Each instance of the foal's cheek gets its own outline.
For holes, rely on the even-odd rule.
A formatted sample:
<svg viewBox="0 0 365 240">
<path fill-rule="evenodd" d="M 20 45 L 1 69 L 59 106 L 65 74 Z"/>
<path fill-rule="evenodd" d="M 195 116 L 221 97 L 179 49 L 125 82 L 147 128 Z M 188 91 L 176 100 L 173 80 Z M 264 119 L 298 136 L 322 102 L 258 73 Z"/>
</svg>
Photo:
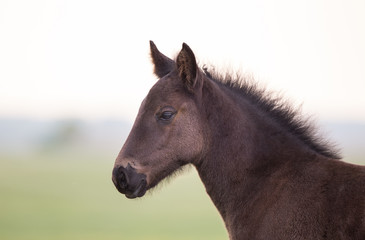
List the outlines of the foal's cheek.
<svg viewBox="0 0 365 240">
<path fill-rule="evenodd" d="M 200 154 L 202 150 L 203 140 L 200 125 L 197 121 L 192 118 L 187 118 L 185 119 L 184 120 L 184 124 L 179 128 L 177 132 L 178 140 L 178 145 L 177 149 L 181 156 L 181 159 L 183 159 L 188 162 L 192 162 L 196 157 L 196 156 Z"/>
</svg>

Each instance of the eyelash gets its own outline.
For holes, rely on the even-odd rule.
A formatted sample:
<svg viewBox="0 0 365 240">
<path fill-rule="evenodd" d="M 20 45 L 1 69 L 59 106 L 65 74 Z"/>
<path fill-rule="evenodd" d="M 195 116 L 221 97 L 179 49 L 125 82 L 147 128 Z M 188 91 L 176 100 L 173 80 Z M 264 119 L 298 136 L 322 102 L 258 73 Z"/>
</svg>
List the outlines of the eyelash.
<svg viewBox="0 0 365 240">
<path fill-rule="evenodd" d="M 176 113 L 176 110 L 174 108 L 170 107 L 166 108 L 165 108 L 160 111 L 156 116 L 157 120 L 167 123 L 171 121 L 174 117 Z"/>
<path fill-rule="evenodd" d="M 161 119 L 159 120 L 167 121 L 171 120 L 172 116 L 173 117 L 175 113 L 171 111 L 165 111 L 161 113 L 159 118 Z"/>
</svg>

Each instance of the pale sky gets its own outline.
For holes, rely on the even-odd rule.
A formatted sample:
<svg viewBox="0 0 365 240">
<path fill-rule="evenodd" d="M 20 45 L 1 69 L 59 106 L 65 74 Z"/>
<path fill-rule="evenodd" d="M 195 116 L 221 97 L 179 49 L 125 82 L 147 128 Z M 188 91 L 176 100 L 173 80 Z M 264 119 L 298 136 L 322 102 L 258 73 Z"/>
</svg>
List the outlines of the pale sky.
<svg viewBox="0 0 365 240">
<path fill-rule="evenodd" d="M 269 0 L 241 1 L 119 1 L 100 1 L 78 0 L 62 1 L 48 0 L 40 1 L 0 0 L 0 117 L 22 117 L 42 119 L 69 118 L 100 119 L 121 118 L 133 121 L 142 100 L 156 80 L 152 73 L 149 55 L 149 40 L 153 40 L 162 52 L 173 58 L 180 49 L 182 42 L 186 42 L 193 50 L 199 62 L 216 65 L 220 69 L 229 67 L 253 74 L 257 80 L 274 90 L 280 90 L 296 104 L 303 104 L 303 110 L 321 120 L 365 121 L 365 0 L 322 1 L 318 0 L 296 1 Z"/>
</svg>

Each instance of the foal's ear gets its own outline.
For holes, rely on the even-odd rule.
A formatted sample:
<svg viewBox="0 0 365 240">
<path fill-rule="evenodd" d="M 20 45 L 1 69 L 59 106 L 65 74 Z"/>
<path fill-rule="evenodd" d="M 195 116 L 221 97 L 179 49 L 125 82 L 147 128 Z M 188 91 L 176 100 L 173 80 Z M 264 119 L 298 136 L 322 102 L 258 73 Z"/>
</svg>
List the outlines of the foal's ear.
<svg viewBox="0 0 365 240">
<path fill-rule="evenodd" d="M 152 61 L 154 65 L 154 73 L 160 78 L 164 77 L 166 75 L 174 68 L 174 64 L 175 64 L 173 60 L 167 57 L 160 52 L 159 51 L 153 41 L 150 41 L 150 48 Z"/>
<path fill-rule="evenodd" d="M 177 68 L 179 76 L 183 81 L 188 90 L 192 92 L 196 84 L 197 78 L 197 71 L 198 67 L 197 66 L 195 57 L 193 52 L 187 44 L 183 43 L 182 48 L 182 49 L 178 55 L 176 60 Z"/>
</svg>

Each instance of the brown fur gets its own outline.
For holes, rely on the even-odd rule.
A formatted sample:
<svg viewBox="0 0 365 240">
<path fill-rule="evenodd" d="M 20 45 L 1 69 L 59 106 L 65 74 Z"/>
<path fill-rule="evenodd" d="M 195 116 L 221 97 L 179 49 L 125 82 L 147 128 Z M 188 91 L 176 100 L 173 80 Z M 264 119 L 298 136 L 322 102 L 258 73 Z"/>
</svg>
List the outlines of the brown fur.
<svg viewBox="0 0 365 240">
<path fill-rule="evenodd" d="M 265 96 L 266 92 L 247 84 L 237 86 L 229 80 L 224 83 L 210 74 L 202 71 L 196 65 L 195 55 L 185 43 L 177 58 L 176 64 L 159 52 L 155 45 L 151 42 L 151 54 L 156 74 L 160 79 L 151 90 L 142 104 L 131 132 L 116 161 L 112 179 L 122 194 L 126 190 L 119 187 L 129 183 L 127 191 L 135 193 L 132 197 L 140 196 L 183 165 L 190 164 L 195 166 L 205 186 L 207 192 L 223 218 L 231 240 L 254 239 L 346 239 L 365 240 L 365 167 L 339 161 L 336 152 L 315 137 L 311 126 L 299 118 L 296 111 L 274 99 Z M 146 186 L 136 180 L 137 176 L 147 180 Z M 123 181 L 130 176 L 134 176 L 133 184 Z"/>
</svg>

